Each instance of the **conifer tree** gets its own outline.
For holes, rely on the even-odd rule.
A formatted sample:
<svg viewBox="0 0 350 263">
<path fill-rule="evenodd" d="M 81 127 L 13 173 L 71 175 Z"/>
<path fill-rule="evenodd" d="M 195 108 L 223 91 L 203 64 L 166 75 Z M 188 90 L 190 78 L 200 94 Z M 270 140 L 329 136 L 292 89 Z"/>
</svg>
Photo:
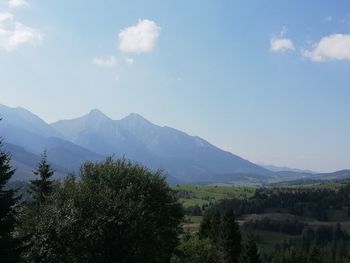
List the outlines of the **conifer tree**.
<svg viewBox="0 0 350 263">
<path fill-rule="evenodd" d="M 250 236 L 245 246 L 244 247 L 243 255 L 241 259 L 241 262 L 244 263 L 261 263 L 262 261 L 259 254 L 257 245 L 253 238 L 251 237 Z"/>
<path fill-rule="evenodd" d="M 239 259 L 241 251 L 241 234 L 239 230 L 239 226 L 235 220 L 234 214 L 232 210 L 224 212 L 220 226 L 218 244 L 219 242 L 219 247 L 222 251 L 223 255 L 223 261 L 229 263 L 237 263 Z"/>
<path fill-rule="evenodd" d="M 54 174 L 54 170 L 52 169 L 50 164 L 48 162 L 46 149 L 41 156 L 41 159 L 37 166 L 33 172 L 36 177 L 38 177 L 38 179 L 31 180 L 30 183 L 30 190 L 29 190 L 32 195 L 34 202 L 40 203 L 44 202 L 53 189 L 53 182 L 51 178 Z"/>
<path fill-rule="evenodd" d="M 16 262 L 17 248 L 17 243 L 13 235 L 13 231 L 15 226 L 16 220 L 16 206 L 18 203 L 19 198 L 15 196 L 15 190 L 10 189 L 6 189 L 6 185 L 10 179 L 14 174 L 15 170 L 10 166 L 11 156 L 7 152 L 2 149 L 3 145 L 2 139 L 0 139 L 0 262 Z"/>
</svg>

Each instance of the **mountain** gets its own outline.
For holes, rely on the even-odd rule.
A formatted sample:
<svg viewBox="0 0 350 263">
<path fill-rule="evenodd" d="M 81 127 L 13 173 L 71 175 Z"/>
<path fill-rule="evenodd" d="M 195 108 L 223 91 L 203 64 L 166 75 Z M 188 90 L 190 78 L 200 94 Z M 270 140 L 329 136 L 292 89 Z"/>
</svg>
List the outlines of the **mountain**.
<svg viewBox="0 0 350 263">
<path fill-rule="evenodd" d="M 229 179 L 229 174 L 242 175 L 261 176 L 271 174 L 271 172 L 238 156 L 222 150 L 206 141 L 196 136 L 191 136 L 181 131 L 166 126 L 162 127 L 154 124 L 137 114 L 132 114 L 120 120 L 113 120 L 108 117 L 98 110 L 94 110 L 86 115 L 75 119 L 59 121 L 50 125 L 54 128 L 68 140 L 73 143 L 92 151 L 105 155 L 109 155 L 113 154 L 119 157 L 124 155 L 129 159 L 139 162 L 148 166 L 153 169 L 163 169 L 170 175 L 187 182 L 215 182 Z"/>
<path fill-rule="evenodd" d="M 350 180 L 350 170 L 341 170 L 336 172 L 326 173 L 305 174 L 304 173 L 302 177 L 301 174 L 290 172 L 293 173 L 286 176 L 286 172 L 282 172 L 285 174 L 278 174 L 276 178 L 279 180 L 271 181 L 270 180 L 271 186 L 278 187 L 285 187 L 297 185 L 314 184 L 320 183 L 323 182 L 346 181 Z"/>
<path fill-rule="evenodd" d="M 4 147 L 11 155 L 11 164 L 16 170 L 12 180 L 20 180 L 18 181 L 28 180 L 33 178 L 33 170 L 37 165 L 40 160 L 40 156 L 27 151 L 23 148 L 14 144 L 4 143 Z M 55 170 L 54 177 L 57 178 L 63 177 L 66 173 L 67 169 L 56 164 L 53 160 L 52 155 L 50 158 L 50 162 L 54 170 Z"/>
<path fill-rule="evenodd" d="M 346 178 L 350 176 L 347 170 L 329 174 L 317 174 L 306 171 L 282 167 L 262 167 L 229 152 L 222 150 L 197 136 L 191 136 L 179 130 L 170 127 L 157 125 L 137 114 L 133 113 L 120 120 L 113 120 L 100 111 L 96 109 L 83 116 L 74 119 L 64 120 L 49 124 L 30 112 L 22 108 L 12 108 L 0 104 L 0 115 L 3 119 L 0 123 L 0 135 L 5 138 L 5 149 L 12 153 L 12 163 L 17 170 L 15 179 L 26 180 L 32 176 L 32 170 L 40 159 L 40 154 L 46 149 L 48 153 L 48 157 L 56 172 L 56 177 L 61 177 L 72 171 L 78 171 L 81 164 L 89 160 L 94 161 L 102 161 L 106 156 L 123 157 L 141 163 L 152 169 L 163 169 L 169 182 L 174 183 L 206 184 L 211 183 L 250 184 L 254 185 L 301 179 Z"/>
<path fill-rule="evenodd" d="M 32 176 L 32 170 L 40 159 L 40 154 L 46 149 L 48 153 L 48 159 L 53 165 L 56 171 L 56 176 L 62 176 L 72 171 L 77 171 L 82 163 L 88 160 L 103 160 L 105 157 L 82 147 L 64 139 L 63 135 L 37 116 L 22 108 L 11 108 L 0 104 L 0 115 L 2 119 L 0 123 L 0 134 L 5 140 L 4 148 L 12 154 L 12 161 L 14 166 L 17 170 L 17 179 L 24 179 Z"/>
<path fill-rule="evenodd" d="M 316 172 L 309 170 L 303 169 L 293 168 L 282 166 L 268 165 L 260 164 L 260 166 L 264 167 L 264 168 L 274 172 L 289 172 L 304 173 L 308 173 L 312 174 L 316 173 Z"/>
<path fill-rule="evenodd" d="M 14 108 L 9 107 L 0 104 L 0 115 L 3 119 L 1 126 L 1 129 L 9 130 L 13 131 L 17 130 L 16 134 L 21 131 L 24 131 L 33 134 L 38 134 L 44 138 L 53 137 L 57 137 L 62 138 L 62 135 L 60 133 L 45 122 L 36 115 L 25 109 L 20 107 Z"/>
</svg>

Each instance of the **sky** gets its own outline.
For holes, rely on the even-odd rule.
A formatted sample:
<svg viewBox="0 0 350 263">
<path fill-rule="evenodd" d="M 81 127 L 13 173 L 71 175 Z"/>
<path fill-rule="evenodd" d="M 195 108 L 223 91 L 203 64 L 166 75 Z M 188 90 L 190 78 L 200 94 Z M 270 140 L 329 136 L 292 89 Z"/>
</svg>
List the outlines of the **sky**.
<svg viewBox="0 0 350 263">
<path fill-rule="evenodd" d="M 308 169 L 324 172 L 350 168 L 350 2 L 346 0 L 325 1 L 321 0 L 304 1 L 300 0 L 240 0 L 213 1 L 203 0 L 158 1 L 72 0 L 0 0 L 0 103 L 9 106 L 22 106 L 49 122 L 81 116 L 96 107 L 112 118 L 119 119 L 133 112 L 138 113 L 156 124 L 170 126 L 203 138 L 223 149 L 260 164 L 270 164 Z"/>
</svg>

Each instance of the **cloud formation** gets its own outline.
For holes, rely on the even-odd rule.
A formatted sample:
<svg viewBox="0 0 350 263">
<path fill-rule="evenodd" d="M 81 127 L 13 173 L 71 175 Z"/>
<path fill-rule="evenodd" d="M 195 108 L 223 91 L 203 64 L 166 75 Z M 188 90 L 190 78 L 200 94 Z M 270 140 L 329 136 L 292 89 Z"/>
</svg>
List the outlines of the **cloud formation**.
<svg viewBox="0 0 350 263">
<path fill-rule="evenodd" d="M 270 40 L 270 51 L 275 52 L 283 52 L 289 50 L 295 50 L 294 44 L 293 44 L 292 40 L 284 37 L 287 33 L 287 28 L 285 27 L 283 27 L 281 31 L 277 37 L 272 37 Z"/>
<path fill-rule="evenodd" d="M 304 57 L 312 61 L 319 62 L 330 60 L 350 60 L 350 35 L 344 34 L 333 34 L 328 36 L 323 37 L 319 42 L 314 45 L 312 50 L 303 52 Z"/>
<path fill-rule="evenodd" d="M 17 8 L 28 7 L 29 5 L 29 3 L 25 0 L 9 0 L 8 3 L 9 7 L 13 8 Z"/>
<path fill-rule="evenodd" d="M 271 39 L 270 40 L 270 50 L 273 52 L 281 52 L 289 50 L 295 50 L 294 44 L 293 44 L 292 40 L 285 38 L 273 38 Z"/>
<path fill-rule="evenodd" d="M 110 56 L 108 57 L 97 57 L 92 60 L 92 63 L 100 67 L 104 67 L 109 68 L 113 67 L 116 63 L 116 59 L 115 56 Z"/>
<path fill-rule="evenodd" d="M 121 30 L 118 35 L 119 41 L 119 51 L 127 53 L 136 53 L 136 54 L 152 52 L 156 44 L 160 34 L 160 28 L 155 22 L 150 20 L 145 19 L 143 20 L 139 20 L 137 24 L 135 25 Z"/>
<path fill-rule="evenodd" d="M 30 44 L 34 45 L 40 43 L 42 40 L 42 34 L 37 30 L 25 25 L 20 22 L 16 21 L 14 15 L 10 13 L 6 12 L 4 13 L 0 13 L 0 49 L 10 52 L 14 50 L 19 46 L 25 44 Z"/>
</svg>

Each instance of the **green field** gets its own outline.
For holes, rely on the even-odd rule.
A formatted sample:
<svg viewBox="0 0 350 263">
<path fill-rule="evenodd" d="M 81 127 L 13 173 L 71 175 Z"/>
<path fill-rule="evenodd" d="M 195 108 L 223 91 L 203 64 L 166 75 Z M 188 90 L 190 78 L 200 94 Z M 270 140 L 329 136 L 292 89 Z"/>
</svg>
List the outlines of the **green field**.
<svg viewBox="0 0 350 263">
<path fill-rule="evenodd" d="M 181 201 L 184 207 L 194 206 L 197 205 L 201 207 L 204 205 L 214 203 L 218 201 L 223 199 L 236 198 L 248 198 L 254 195 L 255 191 L 255 188 L 249 187 L 224 186 L 197 186 L 182 185 L 172 186 L 172 188 L 178 192 Z"/>
</svg>

